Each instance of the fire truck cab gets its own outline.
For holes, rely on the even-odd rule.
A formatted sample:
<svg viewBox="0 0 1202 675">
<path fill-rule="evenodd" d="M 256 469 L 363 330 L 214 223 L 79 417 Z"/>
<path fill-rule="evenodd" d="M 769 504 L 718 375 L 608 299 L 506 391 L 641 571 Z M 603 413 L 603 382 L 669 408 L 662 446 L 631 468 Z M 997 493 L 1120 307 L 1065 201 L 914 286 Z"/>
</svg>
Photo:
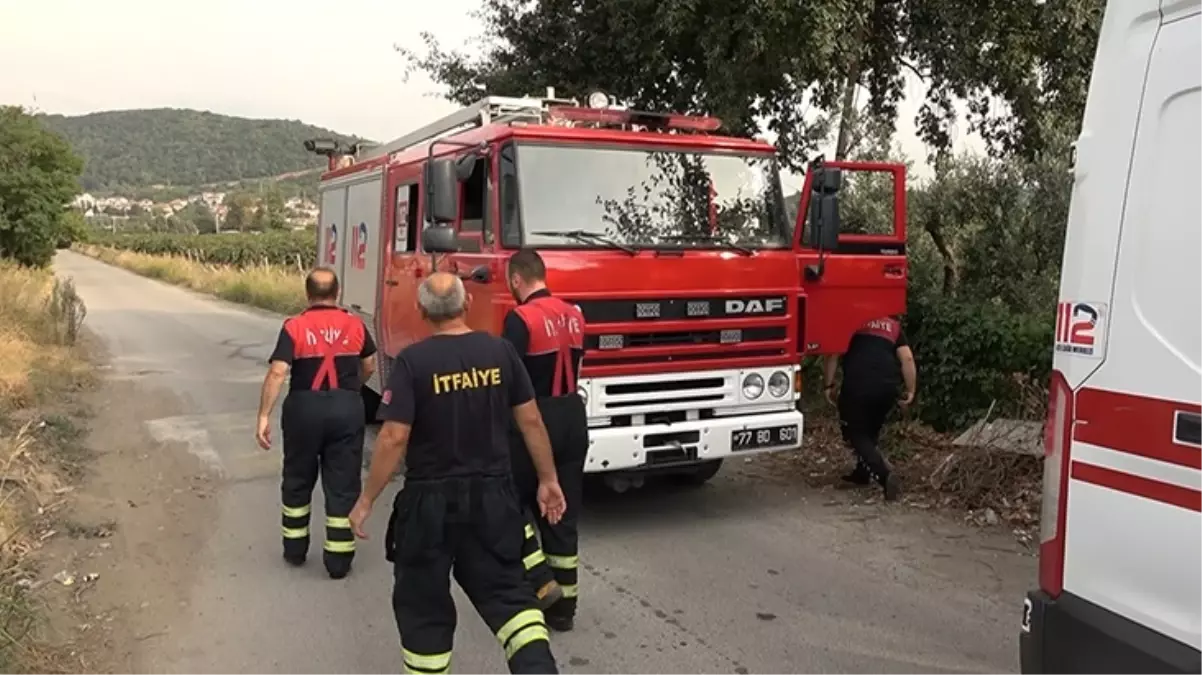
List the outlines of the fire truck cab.
<svg viewBox="0 0 1202 675">
<path fill-rule="evenodd" d="M 787 223 L 774 147 L 766 142 L 716 134 L 721 122 L 713 117 L 649 114 L 611 106 L 604 94 L 591 95 L 588 107 L 549 93 L 546 98 L 490 97 L 383 146 L 347 149 L 329 141 L 309 141 L 306 148 L 329 157 L 330 169 L 322 176 L 318 263 L 334 268 L 343 280 L 342 305 L 364 317 L 382 350 L 381 367 L 364 394 L 372 399 L 389 373 L 390 356 L 429 333 L 416 308 L 417 285 L 435 269 L 459 273 L 473 298 L 467 319 L 472 327 L 498 335 L 506 312 L 516 305 L 505 274 L 508 257 L 520 247 L 537 248 L 548 266 L 548 284 L 554 293 L 579 305 L 586 318 L 586 350 L 578 393 L 586 402 L 591 429 L 585 472 L 601 474 L 618 490 L 637 485 L 650 473 L 672 473 L 701 484 L 729 457 L 799 448 L 804 418 L 797 408 L 804 335 L 824 322 L 806 307 L 814 297 L 845 305 L 828 344 L 845 346 L 853 330 L 885 307 L 871 300 L 879 286 L 898 286 L 897 246 L 867 252 L 840 250 L 838 203 L 841 167 L 824 165 L 808 172 L 797 225 Z M 867 265 L 881 276 L 866 283 L 854 273 Z M 809 278 L 814 294 L 802 293 L 803 278 Z"/>
<path fill-rule="evenodd" d="M 1197 0 L 1110 0 L 1105 9 L 1073 171 L 1075 177 L 1064 253 L 1045 444 L 1038 589 L 1026 595 L 1020 631 L 1022 672 L 1077 673 L 1200 672 L 1202 639 L 1202 404 L 1202 291 L 1198 262 L 1202 231 L 1199 191 L 1202 182 L 1202 4 Z"/>
</svg>

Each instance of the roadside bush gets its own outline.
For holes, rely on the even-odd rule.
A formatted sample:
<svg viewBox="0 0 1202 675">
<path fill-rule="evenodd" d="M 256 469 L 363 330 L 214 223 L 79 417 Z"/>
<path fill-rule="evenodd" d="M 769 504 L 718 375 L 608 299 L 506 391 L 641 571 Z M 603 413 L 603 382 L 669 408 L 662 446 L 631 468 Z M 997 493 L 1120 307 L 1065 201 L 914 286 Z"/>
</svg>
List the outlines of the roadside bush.
<svg viewBox="0 0 1202 675">
<path fill-rule="evenodd" d="M 107 247 L 152 255 L 181 256 L 200 263 L 241 267 L 251 267 L 265 265 L 287 266 L 302 270 L 313 266 L 316 258 L 316 239 L 312 230 L 258 233 L 185 234 L 161 233 L 119 234 L 98 233 L 89 238 L 89 243 Z"/>
<path fill-rule="evenodd" d="M 1043 314 L 1016 311 L 999 304 L 921 294 L 910 299 L 905 321 L 907 337 L 915 354 L 919 376 L 919 395 L 915 403 L 919 418 L 941 432 L 966 428 L 992 409 L 1002 416 L 1020 415 L 1032 385 L 1045 389 L 1050 373 L 1055 312 Z"/>
<path fill-rule="evenodd" d="M 75 196 L 83 163 L 63 138 L 45 129 L 37 119 L 19 107 L 0 106 L 0 257 L 11 259 L 28 266 L 44 266 L 50 263 L 56 249 L 65 236 L 63 230 L 71 225 L 64 213 L 66 204 Z"/>
</svg>

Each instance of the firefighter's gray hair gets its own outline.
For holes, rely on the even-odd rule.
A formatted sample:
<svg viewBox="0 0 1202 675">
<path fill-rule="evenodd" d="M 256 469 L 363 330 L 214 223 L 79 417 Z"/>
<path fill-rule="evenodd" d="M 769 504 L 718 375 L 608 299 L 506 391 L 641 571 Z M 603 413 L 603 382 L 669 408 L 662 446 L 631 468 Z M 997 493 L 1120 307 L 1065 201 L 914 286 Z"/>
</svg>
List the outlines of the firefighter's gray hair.
<svg viewBox="0 0 1202 675">
<path fill-rule="evenodd" d="M 436 275 L 429 277 L 419 285 L 417 296 L 418 304 L 426 318 L 433 322 L 445 322 L 459 317 L 464 314 L 466 301 L 466 289 L 461 279 L 453 275 Z"/>
</svg>

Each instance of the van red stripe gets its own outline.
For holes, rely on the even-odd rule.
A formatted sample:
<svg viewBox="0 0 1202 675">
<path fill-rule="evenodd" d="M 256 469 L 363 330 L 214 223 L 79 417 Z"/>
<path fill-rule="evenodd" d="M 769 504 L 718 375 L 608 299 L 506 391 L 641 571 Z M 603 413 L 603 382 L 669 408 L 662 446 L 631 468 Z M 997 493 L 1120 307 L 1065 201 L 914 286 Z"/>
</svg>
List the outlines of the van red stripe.
<svg viewBox="0 0 1202 675">
<path fill-rule="evenodd" d="M 1202 469 L 1202 450 L 1196 447 L 1179 444 L 1174 441 L 1176 411 L 1202 413 L 1202 405 L 1133 395 L 1085 387 L 1076 394 L 1074 440 L 1118 451 L 1193 469 Z"/>
<path fill-rule="evenodd" d="M 1072 461 L 1071 478 L 1125 493 L 1142 497 L 1197 512 L 1202 512 L 1202 492 L 1197 490 L 1119 471 L 1079 461 Z"/>
</svg>

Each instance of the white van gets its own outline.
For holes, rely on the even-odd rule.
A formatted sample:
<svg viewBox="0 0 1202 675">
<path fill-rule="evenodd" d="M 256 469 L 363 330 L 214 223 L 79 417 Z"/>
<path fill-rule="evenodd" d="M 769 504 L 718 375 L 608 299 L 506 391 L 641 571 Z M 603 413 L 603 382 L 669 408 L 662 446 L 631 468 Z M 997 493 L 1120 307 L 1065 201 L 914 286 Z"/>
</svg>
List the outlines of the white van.
<svg viewBox="0 0 1202 675">
<path fill-rule="evenodd" d="M 1076 159 L 1075 176 L 1062 271 L 1045 452 L 1039 588 L 1026 597 L 1020 636 L 1022 672 L 1200 672 L 1202 633 L 1202 406 L 1202 279 L 1202 0 L 1110 0 L 1106 6 Z"/>
</svg>

